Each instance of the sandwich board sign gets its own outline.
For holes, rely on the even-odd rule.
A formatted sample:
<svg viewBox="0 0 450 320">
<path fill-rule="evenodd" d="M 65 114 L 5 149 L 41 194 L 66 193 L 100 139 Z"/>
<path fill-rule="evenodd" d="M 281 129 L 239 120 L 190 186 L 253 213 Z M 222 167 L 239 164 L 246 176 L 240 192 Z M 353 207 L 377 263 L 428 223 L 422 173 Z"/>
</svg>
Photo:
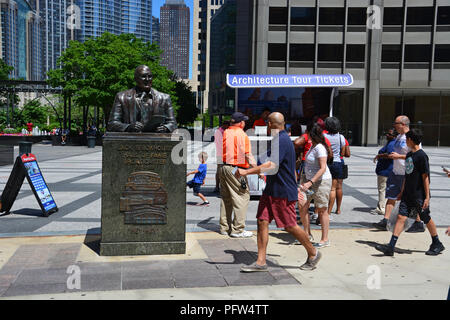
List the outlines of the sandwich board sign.
<svg viewBox="0 0 450 320">
<path fill-rule="evenodd" d="M 0 208 L 0 212 L 4 212 L 9 213 L 22 185 L 25 178 L 26 178 L 39 204 L 44 216 L 48 217 L 51 214 L 58 211 L 58 208 L 52 195 L 45 181 L 39 166 L 35 154 L 28 153 L 17 157 L 12 171 L 1 196 Z"/>
</svg>

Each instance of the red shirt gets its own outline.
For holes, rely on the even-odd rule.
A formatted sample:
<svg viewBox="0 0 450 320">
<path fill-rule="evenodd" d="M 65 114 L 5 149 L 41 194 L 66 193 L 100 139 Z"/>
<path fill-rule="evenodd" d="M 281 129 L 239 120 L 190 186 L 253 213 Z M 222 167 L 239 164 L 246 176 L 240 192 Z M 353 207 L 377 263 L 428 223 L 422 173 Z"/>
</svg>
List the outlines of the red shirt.
<svg viewBox="0 0 450 320">
<path fill-rule="evenodd" d="M 33 123 L 27 123 L 26 126 L 27 124 L 27 129 L 28 131 L 32 131 L 33 127 Z"/>
<path fill-rule="evenodd" d="M 255 128 L 255 126 L 267 126 L 267 125 L 264 119 L 262 118 L 260 118 L 256 120 L 253 125 L 253 128 Z"/>
</svg>

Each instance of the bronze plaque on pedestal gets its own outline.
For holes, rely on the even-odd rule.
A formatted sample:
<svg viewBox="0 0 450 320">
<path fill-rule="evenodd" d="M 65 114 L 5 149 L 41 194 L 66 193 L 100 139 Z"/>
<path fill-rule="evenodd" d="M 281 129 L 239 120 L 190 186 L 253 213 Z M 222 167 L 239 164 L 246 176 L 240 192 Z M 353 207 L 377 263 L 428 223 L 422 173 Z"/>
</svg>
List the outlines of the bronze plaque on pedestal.
<svg viewBox="0 0 450 320">
<path fill-rule="evenodd" d="M 120 212 L 124 214 L 124 224 L 167 224 L 167 205 L 168 195 L 163 183 L 159 175 L 156 173 L 145 171 L 131 173 L 125 186 L 125 191 L 121 193 L 120 202 Z"/>
</svg>

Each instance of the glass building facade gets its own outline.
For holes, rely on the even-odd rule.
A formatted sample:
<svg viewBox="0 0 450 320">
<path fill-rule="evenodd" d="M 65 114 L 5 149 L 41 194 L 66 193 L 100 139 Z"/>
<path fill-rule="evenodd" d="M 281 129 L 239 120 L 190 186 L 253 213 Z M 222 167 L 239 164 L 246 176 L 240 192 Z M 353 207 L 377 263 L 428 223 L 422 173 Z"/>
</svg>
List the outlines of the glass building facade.
<svg viewBox="0 0 450 320">
<path fill-rule="evenodd" d="M 13 79 L 39 80 L 42 73 L 42 59 L 41 55 L 42 45 L 40 30 L 40 20 L 34 7 L 31 5 L 36 3 L 23 0 L 18 0 L 14 1 L 0 1 L 1 56 L 5 63 L 15 68 L 10 75 Z"/>
<path fill-rule="evenodd" d="M 82 42 L 91 37 L 96 37 L 100 36 L 105 32 L 116 34 L 120 34 L 121 30 L 121 1 L 117 0 L 106 1 L 98 0 L 77 0 L 76 3 L 80 8 L 81 22 L 81 27 L 76 33 L 76 40 Z"/>
<path fill-rule="evenodd" d="M 159 18 L 153 17 L 152 18 L 152 43 L 158 44 L 159 46 L 160 42 L 160 25 Z"/>
<path fill-rule="evenodd" d="M 142 39 L 146 42 L 152 42 L 152 0 L 121 0 L 121 33 L 131 33 L 137 35 L 135 36 Z"/>
<path fill-rule="evenodd" d="M 76 40 L 83 42 L 88 38 L 101 36 L 105 31 L 117 35 L 123 33 L 131 33 L 147 42 L 152 41 L 152 0 L 112 0 L 108 1 L 98 0 L 77 0 L 76 3 L 79 7 L 81 12 L 81 29 L 76 31 Z"/>
<path fill-rule="evenodd" d="M 39 9 L 41 21 L 42 31 L 43 59 L 43 77 L 47 77 L 45 75 L 49 70 L 57 68 L 57 60 L 66 48 L 71 37 L 70 31 L 67 27 L 67 9 L 71 2 L 67 0 L 39 0 Z"/>
<path fill-rule="evenodd" d="M 18 50 L 18 23 L 17 21 L 18 17 L 17 13 L 18 9 L 16 5 L 10 2 L 4 1 L 0 2 L 1 16 L 1 40 L 2 58 L 7 65 L 14 67 L 14 69 L 11 74 L 11 77 L 18 78 L 18 70 L 19 72 L 18 63 L 19 59 Z"/>
</svg>

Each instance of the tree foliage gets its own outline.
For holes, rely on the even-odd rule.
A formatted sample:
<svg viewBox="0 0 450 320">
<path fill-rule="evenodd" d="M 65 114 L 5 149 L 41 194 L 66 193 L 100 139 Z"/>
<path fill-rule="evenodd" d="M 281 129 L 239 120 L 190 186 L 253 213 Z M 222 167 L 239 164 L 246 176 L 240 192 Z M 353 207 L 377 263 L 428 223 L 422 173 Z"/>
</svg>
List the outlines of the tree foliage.
<svg viewBox="0 0 450 320">
<path fill-rule="evenodd" d="M 135 85 L 134 74 L 136 66 L 144 64 L 149 66 L 153 74 L 153 87 L 162 92 L 170 94 L 175 112 L 180 108 L 176 91 L 176 83 L 172 79 L 173 73 L 166 68 L 160 65 L 161 50 L 154 44 L 146 43 L 132 34 L 115 35 L 105 32 L 101 37 L 88 39 L 83 43 L 71 40 L 68 48 L 64 51 L 58 61 L 61 68 L 55 69 L 48 72 L 49 82 L 53 87 L 61 86 L 65 91 L 73 95 L 75 103 L 80 106 L 101 106 L 107 118 L 113 104 L 115 96 L 118 92 L 129 89 Z"/>
<path fill-rule="evenodd" d="M 32 122 L 36 127 L 36 125 L 41 128 L 45 125 L 47 120 L 48 108 L 44 106 L 42 106 L 39 100 L 32 100 L 24 105 L 23 109 L 21 111 L 21 121 L 24 122 L 20 125 L 24 125 L 28 122 Z"/>
<path fill-rule="evenodd" d="M 13 67 L 8 65 L 0 58 L 0 80 L 8 80 L 10 72 L 14 70 L 14 68 Z"/>
<path fill-rule="evenodd" d="M 180 80 L 176 82 L 175 92 L 178 98 L 178 104 L 183 107 L 179 107 L 176 117 L 178 123 L 184 125 L 192 123 L 196 119 L 198 112 L 195 102 L 194 96 L 190 86 L 188 86 L 185 82 Z"/>
</svg>

